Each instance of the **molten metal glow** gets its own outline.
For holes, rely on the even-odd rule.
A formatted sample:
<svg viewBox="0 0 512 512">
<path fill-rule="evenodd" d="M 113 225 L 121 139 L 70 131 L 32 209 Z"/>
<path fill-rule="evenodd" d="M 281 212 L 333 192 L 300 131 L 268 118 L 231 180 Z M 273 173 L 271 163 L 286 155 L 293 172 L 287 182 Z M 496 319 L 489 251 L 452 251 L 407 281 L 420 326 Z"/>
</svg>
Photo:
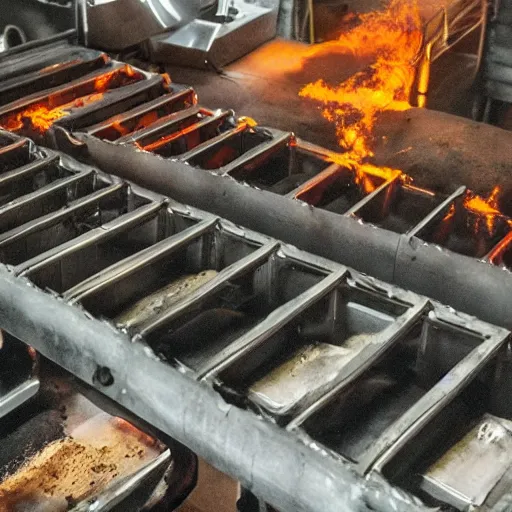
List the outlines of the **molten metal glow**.
<svg viewBox="0 0 512 512">
<path fill-rule="evenodd" d="M 57 120 L 69 115 L 71 109 L 85 106 L 98 101 L 103 98 L 103 93 L 95 93 L 77 99 L 71 102 L 62 105 L 58 107 L 51 108 L 44 104 L 35 104 L 22 111 L 10 116 L 2 122 L 2 127 L 10 131 L 16 132 L 20 130 L 27 124 L 35 131 L 44 134 L 53 124 Z"/>
<path fill-rule="evenodd" d="M 137 120 L 136 125 L 132 128 L 124 125 L 120 119 L 115 119 L 112 123 L 112 127 L 120 136 L 124 136 L 130 133 L 136 132 L 142 129 L 146 128 L 157 121 L 159 120 L 159 116 L 157 111 L 152 111 L 147 113 Z"/>
<path fill-rule="evenodd" d="M 114 426 L 121 431 L 133 436 L 140 442 L 145 445 L 150 447 L 158 445 L 158 441 L 154 438 L 139 429 L 130 423 L 126 420 L 120 417 L 114 417 L 113 420 Z"/>
<path fill-rule="evenodd" d="M 359 173 L 364 171 L 360 163 L 373 155 L 369 142 L 378 113 L 391 110 L 400 111 L 410 108 L 409 98 L 415 75 L 414 61 L 420 49 L 422 40 L 421 21 L 418 8 L 413 0 L 393 0 L 386 10 L 360 15 L 359 25 L 340 36 L 338 40 L 311 47 L 307 58 L 312 58 L 333 51 L 352 54 L 356 56 L 375 59 L 373 64 L 363 71 L 357 73 L 343 83 L 333 87 L 327 84 L 321 79 L 304 87 L 299 94 L 303 97 L 315 100 L 323 106 L 322 116 L 335 124 L 340 146 L 347 152 L 336 157 L 336 163 L 349 166 Z M 380 173 L 389 173 L 390 169 L 381 168 Z"/>
<path fill-rule="evenodd" d="M 501 215 L 498 205 L 498 198 L 501 192 L 500 186 L 496 186 L 492 191 L 488 198 L 486 199 L 478 195 L 469 195 L 465 198 L 464 205 L 466 209 L 480 215 L 484 220 L 487 231 L 491 237 L 495 231 L 497 216 Z M 474 228 L 478 230 L 481 223 L 477 222 Z"/>
<path fill-rule="evenodd" d="M 499 214 L 498 203 L 498 197 L 501 192 L 500 187 L 496 186 L 491 193 L 487 199 L 477 195 L 468 196 L 465 201 L 465 207 L 470 210 L 474 211 L 478 213 L 487 214 Z"/>
<path fill-rule="evenodd" d="M 36 131 L 43 133 L 47 131 L 55 121 L 68 114 L 64 110 L 57 108 L 51 109 L 42 104 L 36 104 L 27 108 L 27 109 L 12 116 L 3 122 L 2 127 L 10 131 L 16 132 L 22 129 L 26 120 L 30 123 L 31 127 Z"/>
<path fill-rule="evenodd" d="M 15 132 L 21 130 L 24 126 L 29 125 L 31 129 L 43 134 L 51 127 L 53 123 L 59 119 L 68 115 L 73 108 L 79 108 L 101 100 L 105 92 L 112 88 L 122 86 L 126 79 L 141 79 L 142 75 L 135 70 L 130 65 L 126 65 L 121 68 L 110 71 L 99 76 L 94 80 L 93 87 L 94 91 L 77 98 L 72 101 L 56 106 L 51 106 L 59 101 L 58 93 L 50 98 L 46 103 L 39 103 L 28 107 L 24 110 L 11 115 L 2 121 L 2 127 L 8 130 Z"/>
</svg>

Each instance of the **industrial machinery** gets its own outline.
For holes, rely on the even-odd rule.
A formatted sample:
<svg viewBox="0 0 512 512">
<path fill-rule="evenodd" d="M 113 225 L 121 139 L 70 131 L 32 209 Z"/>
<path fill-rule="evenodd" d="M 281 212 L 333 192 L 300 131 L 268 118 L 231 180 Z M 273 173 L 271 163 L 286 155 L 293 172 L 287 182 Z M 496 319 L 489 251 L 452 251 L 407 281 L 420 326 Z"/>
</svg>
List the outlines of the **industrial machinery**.
<svg viewBox="0 0 512 512">
<path fill-rule="evenodd" d="M 358 160 L 357 145 L 335 149 L 310 143 L 293 132 L 266 126 L 229 108 L 204 105 L 195 85 L 175 83 L 172 72 L 187 63 L 197 73 L 221 73 L 222 68 L 276 35 L 278 2 L 129 0 L 62 2 L 23 0 L 33 8 L 64 13 L 51 36 L 38 41 L 24 25 L 7 22 L 0 57 L 0 330 L 0 510 L 150 511 L 177 510 L 197 483 L 197 456 L 240 483 L 239 511 L 274 510 L 278 512 L 461 511 L 502 512 L 512 510 L 512 374 L 511 320 L 512 212 L 496 199 L 508 184 L 507 175 L 489 196 L 482 196 L 480 176 L 467 169 L 458 185 L 442 181 L 442 167 L 430 169 L 427 183 L 415 169 L 397 169 L 372 163 L 368 154 Z M 416 89 L 429 82 L 430 64 L 463 36 L 486 26 L 486 4 L 460 1 L 429 24 L 416 28 L 421 43 L 412 63 L 411 98 L 391 97 L 406 112 Z M 341 140 L 360 119 L 336 125 Z M 324 110 L 324 116 L 342 115 L 333 98 Z M 369 83 L 358 81 L 353 98 L 361 96 Z"/>
</svg>

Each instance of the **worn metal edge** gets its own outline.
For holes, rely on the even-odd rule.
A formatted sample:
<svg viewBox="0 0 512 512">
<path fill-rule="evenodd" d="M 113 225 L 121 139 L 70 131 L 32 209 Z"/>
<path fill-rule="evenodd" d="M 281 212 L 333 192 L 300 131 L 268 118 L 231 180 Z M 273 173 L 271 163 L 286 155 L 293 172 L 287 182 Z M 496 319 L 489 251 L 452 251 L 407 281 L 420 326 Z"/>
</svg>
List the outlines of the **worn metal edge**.
<svg viewBox="0 0 512 512">
<path fill-rule="evenodd" d="M 382 512 L 419 512 L 429 510 L 414 498 L 382 481 L 378 482 L 365 480 L 357 476 L 353 468 L 309 448 L 281 429 L 250 412 L 242 410 L 228 404 L 208 386 L 195 381 L 159 360 L 144 343 L 132 343 L 128 336 L 106 323 L 93 319 L 82 310 L 37 289 L 25 278 L 17 278 L 3 264 L 0 268 L 0 323 L 7 332 L 29 343 L 42 354 L 146 421 L 188 447 L 220 470 L 240 480 L 243 485 L 283 512 L 368 512 L 378 510 Z M 108 368 L 113 376 L 113 385 L 100 386 L 94 377 L 99 366 Z"/>
</svg>

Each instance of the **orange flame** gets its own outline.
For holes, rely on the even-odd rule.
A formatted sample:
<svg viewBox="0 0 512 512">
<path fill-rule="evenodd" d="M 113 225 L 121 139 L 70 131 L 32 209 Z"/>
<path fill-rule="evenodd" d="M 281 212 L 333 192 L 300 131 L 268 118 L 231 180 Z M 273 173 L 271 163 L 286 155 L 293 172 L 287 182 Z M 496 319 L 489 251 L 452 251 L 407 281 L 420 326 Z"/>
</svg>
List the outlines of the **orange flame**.
<svg viewBox="0 0 512 512">
<path fill-rule="evenodd" d="M 101 74 L 95 79 L 93 88 L 95 92 L 82 96 L 64 104 L 54 107 L 50 106 L 54 98 L 58 98 L 58 93 L 50 98 L 46 103 L 39 103 L 29 106 L 25 110 L 16 113 L 2 120 L 2 127 L 8 130 L 16 132 L 20 130 L 27 124 L 35 131 L 43 134 L 51 127 L 54 122 L 63 117 L 69 115 L 71 109 L 83 107 L 91 103 L 101 100 L 108 89 L 121 85 L 126 78 L 142 78 L 142 75 L 129 65 L 125 65 L 121 68 L 117 69 Z"/>
<path fill-rule="evenodd" d="M 300 96 L 312 99 L 323 105 L 322 116 L 335 124 L 340 146 L 348 152 L 336 156 L 336 163 L 349 166 L 359 174 L 363 171 L 360 164 L 366 159 L 373 156 L 369 143 L 377 114 L 388 110 L 400 111 L 410 108 L 409 98 L 415 75 L 414 61 L 422 43 L 421 20 L 415 1 L 393 0 L 386 10 L 364 14 L 359 17 L 360 24 L 343 35 L 337 40 L 311 47 L 308 58 L 334 51 L 352 54 L 356 56 L 374 58 L 374 64 L 333 88 L 322 80 L 306 85 L 300 92 Z M 388 172 L 394 170 L 380 168 L 380 172 Z"/>
<path fill-rule="evenodd" d="M 71 109 L 85 106 L 86 105 L 98 101 L 103 97 L 103 93 L 96 93 L 80 98 L 55 108 L 51 108 L 42 103 L 33 105 L 24 110 L 9 117 L 2 122 L 2 126 L 6 129 L 10 131 L 16 132 L 22 129 L 26 123 L 35 131 L 44 134 L 53 124 L 57 120 L 69 115 Z"/>
<path fill-rule="evenodd" d="M 481 196 L 473 194 L 466 196 L 464 203 L 465 208 L 482 216 L 485 221 L 487 232 L 491 235 L 494 233 L 496 224 L 497 216 L 501 215 L 498 203 L 498 198 L 501 193 L 501 188 L 497 185 L 492 191 L 487 199 Z M 479 223 L 477 222 L 475 229 L 479 229 Z"/>
<path fill-rule="evenodd" d="M 42 104 L 35 104 L 25 110 L 10 117 L 4 122 L 3 127 L 8 130 L 16 132 L 23 128 L 25 119 L 29 121 L 32 128 L 40 133 L 46 132 L 54 122 L 68 114 L 64 110 L 57 108 L 51 109 Z"/>
</svg>

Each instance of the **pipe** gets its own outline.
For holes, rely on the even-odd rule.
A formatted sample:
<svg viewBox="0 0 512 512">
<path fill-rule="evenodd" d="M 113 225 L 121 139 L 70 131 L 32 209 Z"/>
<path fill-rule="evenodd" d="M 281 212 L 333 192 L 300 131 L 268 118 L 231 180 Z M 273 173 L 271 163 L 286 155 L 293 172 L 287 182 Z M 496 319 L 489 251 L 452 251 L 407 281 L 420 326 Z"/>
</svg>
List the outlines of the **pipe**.
<svg viewBox="0 0 512 512">
<path fill-rule="evenodd" d="M 420 108 L 426 108 L 427 104 L 427 100 L 430 77 L 431 59 L 432 47 L 431 43 L 426 46 L 423 57 L 421 61 L 418 73 L 417 100 L 417 106 Z"/>
<path fill-rule="evenodd" d="M 292 244 L 303 250 L 325 257 L 387 282 L 393 283 L 434 299 L 493 324 L 512 329 L 512 306 L 509 299 L 512 294 L 512 273 L 490 263 L 455 253 L 406 234 L 402 235 L 366 224 L 349 217 L 336 214 L 239 183 L 228 177 L 224 177 L 149 153 L 139 151 L 132 147 L 112 144 L 84 134 L 76 134 L 83 145 L 71 138 L 64 150 L 87 160 L 103 170 L 155 191 L 166 194 L 178 201 L 208 211 L 251 229 Z"/>
<path fill-rule="evenodd" d="M 357 475 L 349 465 L 300 443 L 296 437 L 270 422 L 264 421 L 253 413 L 228 404 L 210 387 L 193 379 L 155 357 L 149 347 L 140 342 L 132 342 L 128 335 L 115 329 L 111 325 L 92 318 L 78 308 L 36 288 L 24 278 L 17 278 L 3 264 L 0 268 L 0 322 L 10 334 L 29 342 L 38 352 L 61 366 L 158 429 L 184 444 L 218 469 L 240 480 L 242 485 L 282 512 L 427 512 L 427 508 L 408 495 L 382 480 L 367 480 Z M 93 379 L 99 367 L 108 368 L 113 380 L 103 386 Z"/>
<path fill-rule="evenodd" d="M 313 0 L 308 0 L 309 25 L 309 34 L 310 44 L 315 44 L 315 30 L 314 11 L 314 7 Z"/>
<path fill-rule="evenodd" d="M 343 260 L 345 264 L 385 281 L 393 281 L 395 255 L 399 242 L 399 235 L 362 224 L 355 219 L 312 207 L 299 201 L 279 197 L 270 192 L 255 189 L 240 183 L 231 178 L 194 168 L 185 163 L 162 158 L 151 153 L 137 151 L 134 147 L 126 145 L 115 145 L 81 133 L 63 142 L 64 129 L 55 129 L 57 145 L 70 154 L 95 164 L 105 172 L 119 176 L 151 190 L 168 195 L 178 202 L 193 205 L 256 231 L 297 246 L 306 251 L 318 254 L 335 261 Z M 85 145 L 80 148 L 76 140 L 84 141 Z M 78 151 L 84 151 L 81 157 Z"/>
</svg>

